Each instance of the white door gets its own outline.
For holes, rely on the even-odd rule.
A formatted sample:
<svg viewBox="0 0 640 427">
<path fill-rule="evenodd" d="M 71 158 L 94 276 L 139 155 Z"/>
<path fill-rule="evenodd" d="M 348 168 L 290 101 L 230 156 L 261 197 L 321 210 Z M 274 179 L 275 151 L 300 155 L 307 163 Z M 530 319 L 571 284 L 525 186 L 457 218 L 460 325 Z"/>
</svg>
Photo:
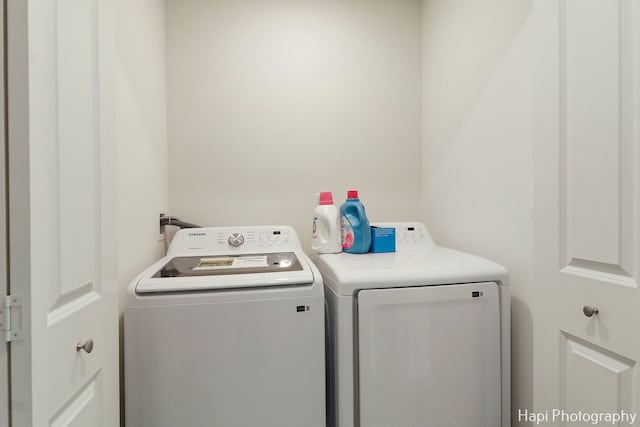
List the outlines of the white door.
<svg viewBox="0 0 640 427">
<path fill-rule="evenodd" d="M 359 425 L 363 427 L 422 427 L 426 426 L 491 427 L 501 426 L 500 312 L 498 288 L 494 282 L 462 285 L 365 290 L 358 293 Z"/>
<path fill-rule="evenodd" d="M 534 400 L 537 411 L 550 410 L 547 425 L 571 425 L 581 410 L 589 414 L 639 410 L 640 406 L 640 333 L 640 133 L 640 3 L 636 0 L 542 0 L 534 2 L 539 53 L 535 78 L 539 84 L 536 109 L 535 168 L 535 266 L 537 299 L 534 306 L 535 343 L 535 368 Z M 591 316 L 593 307 L 600 312 Z"/>
<path fill-rule="evenodd" d="M 11 343 L 12 427 L 72 426 L 77 427 L 118 426 L 118 327 L 115 246 L 115 192 L 112 92 L 110 67 L 114 63 L 112 14 L 108 0 L 8 0 L 8 55 L 9 255 L 11 293 L 23 298 L 22 318 L 24 338 Z"/>
</svg>

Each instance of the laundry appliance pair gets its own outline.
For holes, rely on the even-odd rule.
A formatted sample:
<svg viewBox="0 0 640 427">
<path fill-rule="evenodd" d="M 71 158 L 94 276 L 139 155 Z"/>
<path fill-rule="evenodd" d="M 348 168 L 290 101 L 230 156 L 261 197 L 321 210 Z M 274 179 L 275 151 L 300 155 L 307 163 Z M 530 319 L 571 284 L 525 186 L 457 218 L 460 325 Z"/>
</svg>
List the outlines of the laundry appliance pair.
<svg viewBox="0 0 640 427">
<path fill-rule="evenodd" d="M 435 246 L 426 228 L 420 223 L 375 224 L 396 229 L 396 253 L 354 255 L 345 253 L 312 256 L 313 262 L 304 254 L 295 231 L 289 226 L 226 227 L 183 230 L 177 233 L 166 256 L 137 277 L 130 286 L 125 319 L 125 377 L 126 427 L 221 426 L 260 427 L 421 427 L 425 426 L 492 427 L 509 425 L 509 291 L 506 270 L 485 259 Z M 327 388 L 325 403 L 325 359 Z"/>
</svg>

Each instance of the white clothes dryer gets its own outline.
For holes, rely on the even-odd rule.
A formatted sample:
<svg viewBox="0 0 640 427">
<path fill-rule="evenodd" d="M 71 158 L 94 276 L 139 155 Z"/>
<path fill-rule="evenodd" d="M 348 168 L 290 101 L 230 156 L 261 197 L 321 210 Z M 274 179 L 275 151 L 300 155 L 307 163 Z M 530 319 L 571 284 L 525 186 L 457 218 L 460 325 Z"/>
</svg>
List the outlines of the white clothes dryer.
<svg viewBox="0 0 640 427">
<path fill-rule="evenodd" d="M 327 345 L 328 365 L 328 427 L 510 427 L 510 304 L 508 274 L 502 266 L 486 259 L 435 245 L 426 227 L 419 223 L 380 223 L 374 225 L 396 228 L 396 252 L 357 255 L 345 253 L 311 256 L 323 276 L 328 310 Z"/>
<path fill-rule="evenodd" d="M 204 426 L 273 427 L 325 427 L 324 295 L 320 274 L 304 253 L 294 230 L 286 226 L 264 226 L 191 229 L 182 230 L 176 234 L 165 257 L 147 269 L 130 284 L 125 315 L 125 394 L 127 427 L 200 427 Z"/>
</svg>

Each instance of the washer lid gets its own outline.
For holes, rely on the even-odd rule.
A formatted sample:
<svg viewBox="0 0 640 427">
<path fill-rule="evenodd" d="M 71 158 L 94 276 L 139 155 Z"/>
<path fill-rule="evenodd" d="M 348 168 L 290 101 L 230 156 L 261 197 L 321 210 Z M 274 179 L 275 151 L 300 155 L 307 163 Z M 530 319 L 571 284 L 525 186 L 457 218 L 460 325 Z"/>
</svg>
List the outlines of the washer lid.
<svg viewBox="0 0 640 427">
<path fill-rule="evenodd" d="M 508 275 L 506 269 L 499 264 L 477 256 L 437 246 L 421 247 L 403 252 L 389 253 L 350 254 L 346 253 L 319 255 L 314 255 L 312 259 L 322 275 L 325 282 L 340 295 L 352 295 L 359 290 L 366 289 L 435 285 L 480 282 L 497 282 L 502 285 L 508 285 Z"/>
<path fill-rule="evenodd" d="M 155 278 L 182 277 L 192 277 L 228 275 L 299 271 L 304 270 L 293 252 L 278 253 L 233 255 L 191 256 L 182 256 L 172 258 L 157 272 L 151 277 Z"/>
<path fill-rule="evenodd" d="M 166 257 L 148 269 L 136 285 L 136 293 L 152 293 L 215 290 L 264 287 L 307 285 L 313 283 L 314 278 L 311 269 L 293 252 L 277 252 L 275 253 L 225 255 L 186 256 Z"/>
</svg>

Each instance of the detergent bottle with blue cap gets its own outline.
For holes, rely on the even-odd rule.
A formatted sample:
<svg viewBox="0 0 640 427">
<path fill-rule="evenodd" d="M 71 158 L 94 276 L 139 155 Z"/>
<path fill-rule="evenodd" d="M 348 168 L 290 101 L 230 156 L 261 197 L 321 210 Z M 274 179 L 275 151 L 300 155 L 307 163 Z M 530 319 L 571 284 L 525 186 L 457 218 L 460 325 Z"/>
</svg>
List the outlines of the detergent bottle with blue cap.
<svg viewBox="0 0 640 427">
<path fill-rule="evenodd" d="M 366 215 L 365 208 L 358 197 L 358 191 L 354 190 L 350 190 L 346 201 L 340 206 L 341 222 L 342 248 L 344 252 L 356 254 L 366 253 L 369 251 L 371 243 L 371 236 L 369 220 Z"/>
</svg>

